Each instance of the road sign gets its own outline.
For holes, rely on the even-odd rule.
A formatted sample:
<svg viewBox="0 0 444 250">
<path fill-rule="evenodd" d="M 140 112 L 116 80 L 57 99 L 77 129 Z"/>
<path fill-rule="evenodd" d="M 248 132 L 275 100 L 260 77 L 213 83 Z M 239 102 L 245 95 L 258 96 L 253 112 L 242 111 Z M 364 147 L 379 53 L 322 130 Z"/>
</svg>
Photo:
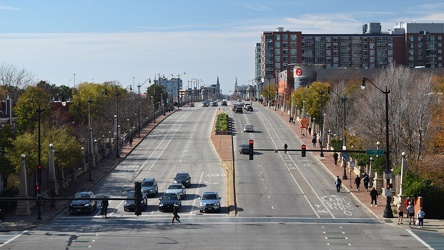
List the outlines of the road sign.
<svg viewBox="0 0 444 250">
<path fill-rule="evenodd" d="M 366 154 L 369 155 L 383 155 L 384 153 L 384 151 L 382 150 L 366 150 Z"/>
</svg>

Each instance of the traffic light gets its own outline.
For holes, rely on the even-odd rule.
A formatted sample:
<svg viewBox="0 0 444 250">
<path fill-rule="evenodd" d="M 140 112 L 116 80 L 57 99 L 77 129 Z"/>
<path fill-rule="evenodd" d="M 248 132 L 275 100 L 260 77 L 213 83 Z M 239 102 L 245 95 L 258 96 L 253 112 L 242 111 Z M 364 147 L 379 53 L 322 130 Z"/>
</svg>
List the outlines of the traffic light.
<svg viewBox="0 0 444 250">
<path fill-rule="evenodd" d="M 392 187 L 392 183 L 388 183 L 387 185 L 387 189 L 391 189 Z"/>
<path fill-rule="evenodd" d="M 303 143 L 301 151 L 301 155 L 302 157 L 306 157 L 306 145 L 304 144 Z"/>
<path fill-rule="evenodd" d="M 142 197 L 141 186 L 141 182 L 135 182 L 135 194 L 136 202 L 135 215 L 140 216 L 138 215 L 142 215 L 142 210 L 141 201 Z"/>
<path fill-rule="evenodd" d="M 253 145 L 254 143 L 252 139 L 250 139 L 249 142 L 249 160 L 253 160 L 253 152 L 254 154 Z"/>
</svg>

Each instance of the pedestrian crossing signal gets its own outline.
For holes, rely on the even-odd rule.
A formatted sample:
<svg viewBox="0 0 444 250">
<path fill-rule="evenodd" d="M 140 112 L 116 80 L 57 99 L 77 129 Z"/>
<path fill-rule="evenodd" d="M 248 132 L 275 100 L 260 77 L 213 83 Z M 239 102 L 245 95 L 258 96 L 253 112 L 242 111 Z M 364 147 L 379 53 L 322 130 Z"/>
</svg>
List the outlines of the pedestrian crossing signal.
<svg viewBox="0 0 444 250">
<path fill-rule="evenodd" d="M 301 151 L 301 155 L 302 157 L 306 157 L 306 145 L 304 144 L 303 143 Z"/>
<path fill-rule="evenodd" d="M 249 141 L 249 160 L 253 160 L 253 152 L 254 154 L 253 146 L 254 142 L 251 138 Z"/>
</svg>

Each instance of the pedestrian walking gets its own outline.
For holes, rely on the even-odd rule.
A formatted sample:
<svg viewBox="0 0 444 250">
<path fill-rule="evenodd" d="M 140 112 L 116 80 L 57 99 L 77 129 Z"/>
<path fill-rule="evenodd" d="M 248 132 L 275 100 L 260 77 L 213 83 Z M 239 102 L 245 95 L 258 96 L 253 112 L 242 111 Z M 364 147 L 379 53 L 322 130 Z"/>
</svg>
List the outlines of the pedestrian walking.
<svg viewBox="0 0 444 250">
<path fill-rule="evenodd" d="M 55 190 L 54 188 L 50 189 L 49 194 L 49 195 L 51 199 L 49 203 L 50 208 L 55 208 L 55 200 L 52 198 L 55 198 L 56 195 Z"/>
<path fill-rule="evenodd" d="M 415 216 L 414 210 L 414 206 L 412 202 L 410 201 L 408 206 L 407 207 L 407 211 L 409 219 L 409 225 L 413 224 L 414 226 L 414 214 Z"/>
<path fill-rule="evenodd" d="M 284 144 L 284 152 L 287 153 L 287 151 L 288 145 L 286 144 Z"/>
<path fill-rule="evenodd" d="M 359 190 L 360 192 L 361 177 L 360 179 L 359 175 L 357 175 L 354 182 L 356 186 L 358 192 Z"/>
<path fill-rule="evenodd" d="M 336 151 L 333 155 L 334 161 L 335 166 L 337 166 L 338 158 L 339 156 L 337 152 Z"/>
<path fill-rule="evenodd" d="M 363 180 L 364 186 L 366 190 L 367 193 L 368 191 L 369 183 L 370 179 L 368 175 L 365 173 L 364 174 L 362 180 Z"/>
<path fill-rule="evenodd" d="M 413 201 L 410 197 L 406 197 L 408 198 L 404 201 L 404 206 L 407 210 L 408 205 L 409 207 L 409 202 L 412 202 L 413 205 Z M 409 217 L 408 212 L 406 213 L 407 219 Z"/>
<path fill-rule="evenodd" d="M 107 211 L 109 204 L 109 202 L 106 196 L 105 196 L 103 200 L 102 199 L 101 208 L 101 214 L 103 218 L 107 218 Z"/>
<path fill-rule="evenodd" d="M 4 222 L 5 218 L 5 216 L 2 210 L 0 208 L 0 231 L 2 231 L 2 223 Z"/>
<path fill-rule="evenodd" d="M 180 217 L 178 214 L 178 206 L 173 206 L 173 216 L 171 224 L 174 224 L 174 220 L 176 220 L 180 223 L 178 224 L 181 224 Z"/>
<path fill-rule="evenodd" d="M 311 134 L 311 128 L 312 127 L 308 126 L 308 134 Z"/>
<path fill-rule="evenodd" d="M 418 212 L 417 215 L 418 224 L 419 228 L 423 228 L 423 221 L 425 216 L 425 212 L 424 212 L 422 207 L 420 207 Z"/>
<path fill-rule="evenodd" d="M 338 175 L 335 181 L 336 189 L 337 192 L 340 192 L 342 181 L 339 177 Z"/>
<path fill-rule="evenodd" d="M 378 193 L 375 187 L 374 186 L 370 192 L 371 200 L 371 205 L 372 207 L 374 202 L 375 207 L 377 207 L 377 203 Z"/>
<path fill-rule="evenodd" d="M 133 140 L 132 136 L 131 135 L 129 140 L 130 146 L 132 146 Z"/>
<path fill-rule="evenodd" d="M 312 139 L 312 143 L 314 148 L 316 147 L 317 139 L 317 138 L 316 134 L 315 134 Z"/>
<path fill-rule="evenodd" d="M 398 208 L 398 225 L 400 224 L 404 224 L 402 223 L 403 219 L 404 209 L 404 205 L 402 203 L 398 203 L 397 210 Z"/>
</svg>

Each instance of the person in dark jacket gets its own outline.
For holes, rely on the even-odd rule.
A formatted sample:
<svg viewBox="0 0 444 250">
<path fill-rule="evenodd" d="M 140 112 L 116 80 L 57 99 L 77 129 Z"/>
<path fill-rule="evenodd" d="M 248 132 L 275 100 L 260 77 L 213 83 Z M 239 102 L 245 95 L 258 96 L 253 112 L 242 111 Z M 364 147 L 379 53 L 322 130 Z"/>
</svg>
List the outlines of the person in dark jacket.
<svg viewBox="0 0 444 250">
<path fill-rule="evenodd" d="M 370 192 L 371 200 L 371 206 L 373 206 L 373 202 L 377 208 L 377 204 L 378 192 L 377 192 L 375 187 L 374 186 Z"/>
<path fill-rule="evenodd" d="M 369 176 L 365 173 L 364 174 L 362 180 L 363 180 L 364 186 L 366 190 L 367 193 L 368 190 L 369 183 L 370 179 Z"/>
<path fill-rule="evenodd" d="M 106 196 L 105 196 L 103 200 L 102 199 L 101 208 L 101 213 L 102 217 L 107 218 L 107 211 L 109 204 L 109 202 Z"/>
<path fill-rule="evenodd" d="M 358 192 L 359 190 L 360 192 L 361 177 L 360 179 L 359 175 L 357 175 L 354 182 L 356 186 Z"/>
<path fill-rule="evenodd" d="M 337 152 L 336 151 L 333 155 L 335 165 L 337 166 L 338 159 L 338 155 L 339 156 Z"/>
<path fill-rule="evenodd" d="M 180 216 L 178 214 L 178 208 L 177 206 L 173 206 L 173 216 L 171 224 L 174 224 L 174 220 L 177 220 L 181 225 Z"/>
</svg>

